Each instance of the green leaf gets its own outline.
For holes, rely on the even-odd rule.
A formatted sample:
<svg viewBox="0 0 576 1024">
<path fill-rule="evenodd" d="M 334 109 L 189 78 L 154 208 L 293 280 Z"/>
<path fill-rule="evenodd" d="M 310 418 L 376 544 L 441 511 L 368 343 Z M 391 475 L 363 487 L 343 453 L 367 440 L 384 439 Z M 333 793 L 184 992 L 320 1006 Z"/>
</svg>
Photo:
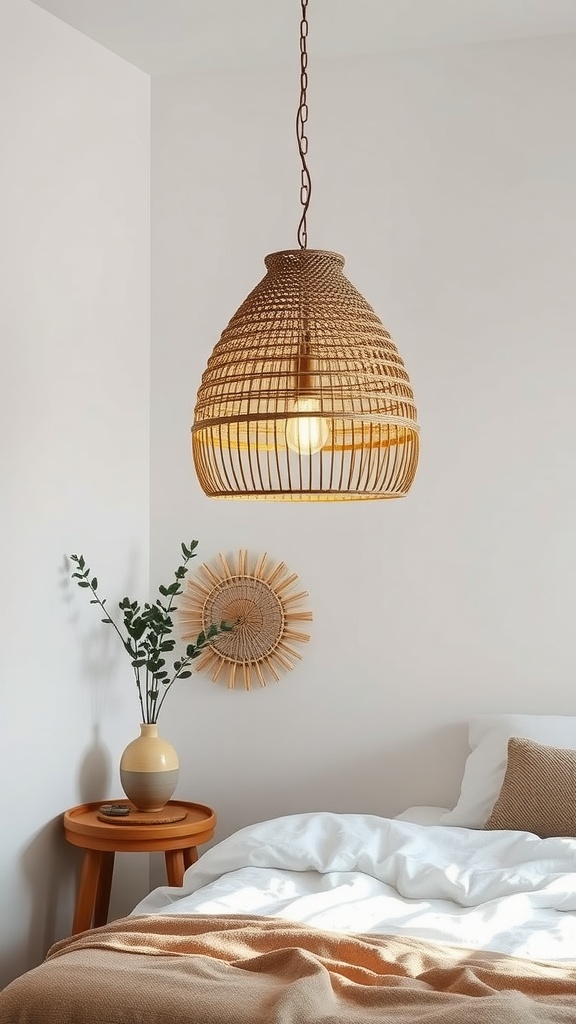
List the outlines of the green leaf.
<svg viewBox="0 0 576 1024">
<path fill-rule="evenodd" d="M 193 673 L 187 668 L 191 660 L 198 657 L 211 638 L 218 634 L 221 628 L 213 624 L 186 648 L 186 655 L 176 659 L 170 672 L 166 667 L 166 656 L 175 650 L 177 640 L 171 635 L 174 629 L 173 612 L 176 603 L 175 598 L 183 593 L 183 582 L 187 573 L 187 563 L 194 556 L 199 541 L 194 540 L 189 543 L 181 543 L 181 563 L 174 571 L 173 582 L 159 587 L 160 599 L 141 603 L 126 596 L 117 604 L 122 616 L 120 629 L 115 620 L 105 609 L 105 599 L 98 596 L 99 579 L 93 575 L 82 554 L 69 554 L 70 576 L 81 587 L 93 591 L 88 603 L 99 605 L 102 611 L 100 620 L 103 624 L 112 625 L 129 657 L 132 665 L 140 699 L 147 702 L 142 711 L 146 722 L 156 723 L 160 704 L 157 697 L 161 685 L 163 697 L 174 680 L 180 677 L 189 678 Z M 233 629 L 233 625 L 225 624 L 222 628 Z"/>
<path fill-rule="evenodd" d="M 132 637 L 137 641 L 143 636 L 146 626 L 145 622 L 141 619 L 134 619 L 130 624 L 129 632 Z"/>
</svg>

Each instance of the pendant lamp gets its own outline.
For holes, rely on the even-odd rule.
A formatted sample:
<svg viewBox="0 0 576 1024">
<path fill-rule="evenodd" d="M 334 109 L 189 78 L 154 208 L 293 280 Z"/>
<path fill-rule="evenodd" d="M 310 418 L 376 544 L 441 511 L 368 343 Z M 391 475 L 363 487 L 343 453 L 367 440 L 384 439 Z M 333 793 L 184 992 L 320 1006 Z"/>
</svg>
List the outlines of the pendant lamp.
<svg viewBox="0 0 576 1024">
<path fill-rule="evenodd" d="M 406 495 L 415 477 L 419 451 L 419 427 L 411 383 L 401 357 L 388 331 L 368 303 L 343 274 L 344 258 L 336 252 L 307 249 L 307 215 L 311 194 L 311 179 L 307 164 L 308 0 L 301 0 L 300 41 L 300 98 L 295 126 L 301 166 L 300 200 L 302 211 L 297 233 L 299 248 L 275 252 L 265 257 L 266 274 L 241 305 L 224 330 L 209 359 L 198 390 L 192 429 L 192 451 L 196 473 L 204 493 L 211 497 L 300 501 L 325 501 L 394 498 Z"/>
</svg>

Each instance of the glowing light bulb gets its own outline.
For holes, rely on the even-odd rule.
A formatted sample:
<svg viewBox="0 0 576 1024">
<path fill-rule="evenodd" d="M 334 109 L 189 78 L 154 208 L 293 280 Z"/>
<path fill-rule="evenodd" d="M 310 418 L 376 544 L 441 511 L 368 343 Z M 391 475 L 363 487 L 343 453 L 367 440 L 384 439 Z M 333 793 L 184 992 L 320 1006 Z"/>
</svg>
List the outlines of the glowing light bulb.
<svg viewBox="0 0 576 1024">
<path fill-rule="evenodd" d="M 321 450 L 328 440 L 329 434 L 329 425 L 325 418 L 318 416 L 311 416 L 292 417 L 287 421 L 286 434 L 286 441 L 288 448 L 298 454 L 315 454 Z M 294 412 L 310 413 L 320 410 L 320 399 L 308 396 L 301 396 L 294 401 Z"/>
</svg>

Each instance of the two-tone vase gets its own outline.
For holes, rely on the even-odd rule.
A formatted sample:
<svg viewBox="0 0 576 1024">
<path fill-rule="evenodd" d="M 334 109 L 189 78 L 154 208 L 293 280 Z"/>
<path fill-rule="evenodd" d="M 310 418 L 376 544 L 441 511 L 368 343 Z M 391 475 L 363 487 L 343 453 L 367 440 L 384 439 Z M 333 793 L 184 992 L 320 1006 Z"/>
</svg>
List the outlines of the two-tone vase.
<svg viewBox="0 0 576 1024">
<path fill-rule="evenodd" d="M 157 724 L 140 723 L 140 736 L 128 744 L 121 756 L 120 765 L 120 781 L 125 794 L 138 810 L 150 812 L 160 811 L 171 798 L 177 786 L 179 774 L 179 759 L 173 746 L 159 735 Z"/>
</svg>

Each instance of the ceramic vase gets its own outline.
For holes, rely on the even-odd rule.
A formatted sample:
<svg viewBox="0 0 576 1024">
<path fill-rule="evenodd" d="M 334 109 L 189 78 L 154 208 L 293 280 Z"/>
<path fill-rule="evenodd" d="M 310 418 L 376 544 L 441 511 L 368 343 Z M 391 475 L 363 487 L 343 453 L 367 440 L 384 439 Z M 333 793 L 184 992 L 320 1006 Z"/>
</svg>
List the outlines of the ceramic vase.
<svg viewBox="0 0 576 1024">
<path fill-rule="evenodd" d="M 179 760 L 174 747 L 167 741 L 158 735 L 157 724 L 142 724 L 140 726 L 140 736 L 135 739 L 125 748 L 120 761 L 120 778 L 122 787 L 126 795 L 139 811 L 160 811 L 170 799 L 175 790 L 179 775 Z"/>
</svg>

